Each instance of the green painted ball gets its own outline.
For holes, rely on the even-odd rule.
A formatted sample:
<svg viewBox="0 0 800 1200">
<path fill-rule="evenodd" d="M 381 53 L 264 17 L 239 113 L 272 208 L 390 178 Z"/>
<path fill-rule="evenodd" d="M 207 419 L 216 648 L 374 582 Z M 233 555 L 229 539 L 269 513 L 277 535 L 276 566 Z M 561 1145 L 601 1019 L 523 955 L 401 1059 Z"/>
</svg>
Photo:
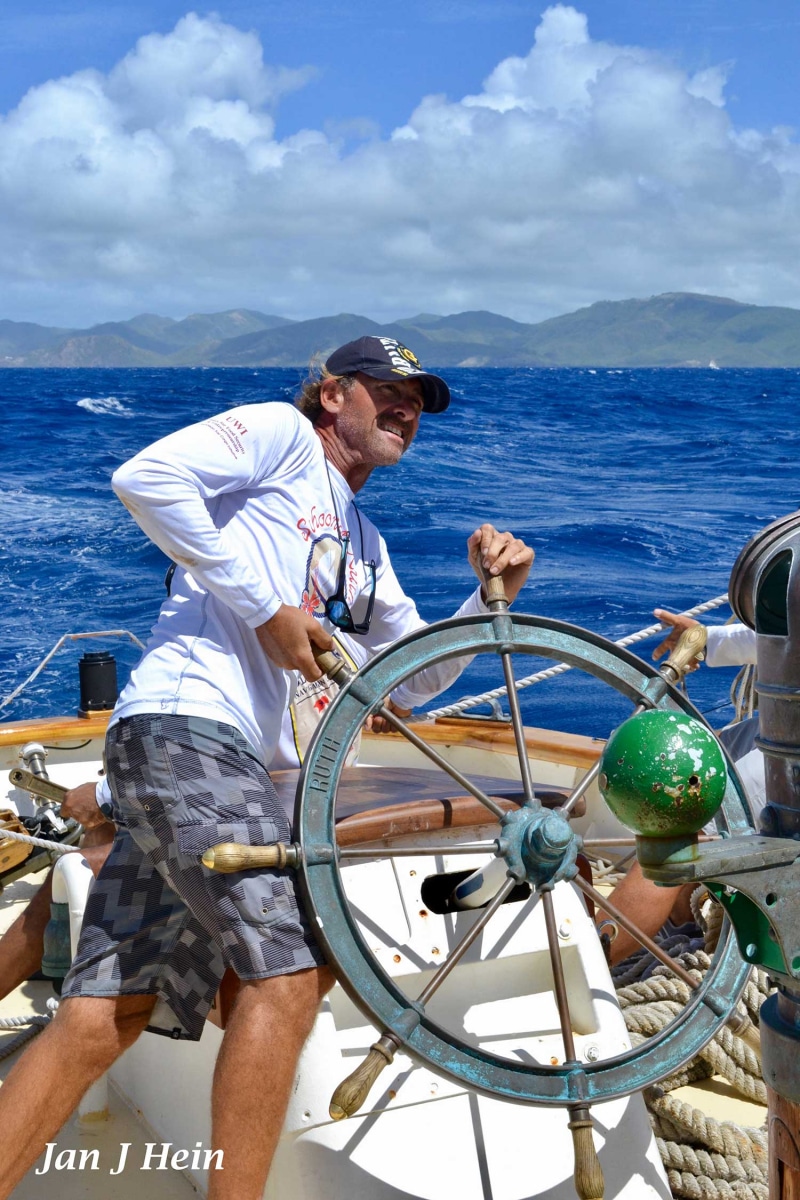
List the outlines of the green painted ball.
<svg viewBox="0 0 800 1200">
<path fill-rule="evenodd" d="M 601 758 L 599 782 L 600 789 L 609 807 L 624 824 L 644 837 L 673 837 L 698 832 L 715 815 L 723 800 L 727 778 L 724 756 L 717 741 L 707 727 L 686 714 L 662 710 L 649 710 L 631 717 L 611 735 Z"/>
</svg>

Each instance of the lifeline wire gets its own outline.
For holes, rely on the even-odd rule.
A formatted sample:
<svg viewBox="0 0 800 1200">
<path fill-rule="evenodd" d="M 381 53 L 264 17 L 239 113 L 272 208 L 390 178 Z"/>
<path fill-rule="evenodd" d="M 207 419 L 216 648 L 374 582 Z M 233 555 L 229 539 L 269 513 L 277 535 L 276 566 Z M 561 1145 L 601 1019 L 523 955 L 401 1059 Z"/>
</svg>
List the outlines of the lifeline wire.
<svg viewBox="0 0 800 1200">
<path fill-rule="evenodd" d="M 452 705 L 428 711 L 425 715 L 430 718 L 457 716 L 464 711 L 507 695 L 507 688 L 503 686 L 474 697 L 469 697 Z M 569 665 L 562 663 L 519 680 L 515 684 L 516 691 L 520 691 L 546 679 L 552 678 L 573 669 Z M 626 647 L 648 638 L 669 628 L 661 623 L 656 623 L 614 642 L 617 646 Z M 683 616 L 695 617 L 728 603 L 728 595 L 726 593 L 682 613 Z"/>
<path fill-rule="evenodd" d="M 99 637 L 127 637 L 142 650 L 144 645 L 139 638 L 128 630 L 107 630 L 63 635 L 27 678 L 13 691 L 0 701 L 0 709 L 6 708 L 39 674 L 66 642 Z"/>
</svg>

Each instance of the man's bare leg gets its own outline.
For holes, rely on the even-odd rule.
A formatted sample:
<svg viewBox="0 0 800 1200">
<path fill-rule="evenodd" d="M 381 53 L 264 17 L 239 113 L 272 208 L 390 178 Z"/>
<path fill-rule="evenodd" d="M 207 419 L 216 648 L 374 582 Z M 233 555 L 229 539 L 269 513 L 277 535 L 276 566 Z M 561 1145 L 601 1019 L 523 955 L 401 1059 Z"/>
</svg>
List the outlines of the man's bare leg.
<svg viewBox="0 0 800 1200">
<path fill-rule="evenodd" d="M 50 917 L 50 904 L 52 897 L 52 870 L 44 881 L 23 912 L 0 939 L 0 1000 L 41 968 L 44 933 Z M 110 849 L 110 842 L 82 848 L 83 855 L 96 876 Z"/>
<path fill-rule="evenodd" d="M 0 1200 L 5 1200 L 75 1109 L 86 1091 L 136 1039 L 146 1026 L 156 1000 L 155 996 L 129 996 L 113 998 L 75 997 L 64 1000 L 53 1023 L 24 1053 L 0 1088 L 0 1127 L 2 1131 L 3 1151 L 0 1161 Z"/>
<path fill-rule="evenodd" d="M 326 967 L 255 981 L 243 981 L 230 1017 L 216 1066 L 212 1096 L 212 1146 L 224 1151 L 223 1170 L 210 1170 L 208 1200 L 260 1200 L 281 1132 L 300 1053 L 311 1030 L 322 998 L 334 983 L 333 975 Z"/>
</svg>

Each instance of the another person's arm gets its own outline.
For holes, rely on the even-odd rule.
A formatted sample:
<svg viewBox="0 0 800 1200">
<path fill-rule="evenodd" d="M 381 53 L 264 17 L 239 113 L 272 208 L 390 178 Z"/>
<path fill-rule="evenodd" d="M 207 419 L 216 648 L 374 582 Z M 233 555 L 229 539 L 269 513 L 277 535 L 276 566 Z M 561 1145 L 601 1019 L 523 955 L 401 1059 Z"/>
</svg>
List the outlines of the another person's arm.
<svg viewBox="0 0 800 1200">
<path fill-rule="evenodd" d="M 635 924 L 641 932 L 653 939 L 669 917 L 680 898 L 684 885 L 673 887 L 661 887 L 644 877 L 638 862 L 634 862 L 629 871 L 616 887 L 609 898 L 618 909 Z M 640 949 L 640 943 L 620 927 L 611 945 L 610 954 L 611 966 L 615 965 Z M 607 918 L 601 908 L 595 913 L 595 920 L 598 925 Z"/>
<path fill-rule="evenodd" d="M 756 633 L 743 624 L 732 624 L 707 626 L 706 663 L 710 667 L 737 666 L 756 662 Z M 655 609 L 654 614 L 660 622 L 669 628 L 669 633 L 653 652 L 653 659 L 657 660 L 674 649 L 681 634 L 687 629 L 701 624 L 693 618 L 661 609 Z M 700 664 L 696 663 L 688 669 L 693 670 Z"/>
</svg>

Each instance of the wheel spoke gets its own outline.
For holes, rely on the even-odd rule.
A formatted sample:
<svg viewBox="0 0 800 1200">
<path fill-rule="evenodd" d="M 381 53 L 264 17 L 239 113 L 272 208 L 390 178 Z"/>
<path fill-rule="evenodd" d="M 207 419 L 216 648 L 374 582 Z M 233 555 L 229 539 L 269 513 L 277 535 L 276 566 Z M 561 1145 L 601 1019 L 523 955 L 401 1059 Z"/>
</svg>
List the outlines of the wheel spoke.
<svg viewBox="0 0 800 1200">
<path fill-rule="evenodd" d="M 501 656 L 507 691 L 508 701 L 514 732 L 523 788 L 526 804 L 539 807 L 539 803 L 534 794 L 533 785 L 527 751 L 527 746 L 514 674 L 510 654 L 502 652 Z"/>
<path fill-rule="evenodd" d="M 446 960 L 436 972 L 418 998 L 417 1003 L 424 1007 L 476 939 L 517 884 L 515 879 L 509 876 L 501 888 L 464 937 L 450 952 Z M 534 897 L 534 905 L 538 898 Z"/>
<path fill-rule="evenodd" d="M 473 855 L 479 853 L 489 853 L 497 855 L 498 850 L 497 841 L 489 842 L 461 843 L 446 847 L 431 844 L 408 847 L 381 848 L 357 847 L 343 847 L 338 850 L 339 860 L 427 856 Z"/>
<path fill-rule="evenodd" d="M 505 815 L 504 809 L 469 780 L 383 704 L 377 713 L 386 720 L 396 732 L 400 733 L 428 758 L 454 779 L 462 787 L 499 818 Z"/>
<path fill-rule="evenodd" d="M 585 895 L 593 900 L 596 906 L 606 913 L 659 961 L 666 966 L 693 990 L 699 988 L 699 983 L 678 963 L 673 959 L 651 938 L 641 930 L 611 902 L 580 876 L 575 876 L 573 881 Z"/>
<path fill-rule="evenodd" d="M 568 799 L 559 811 L 562 816 L 566 817 L 572 810 L 598 776 L 600 772 L 600 761 L 599 757 L 596 763 L 587 771 L 571 793 Z"/>
<path fill-rule="evenodd" d="M 604 1179 L 592 1138 L 592 1124 L 589 1106 L 581 1103 L 567 1105 L 570 1116 L 569 1127 L 572 1134 L 575 1159 L 575 1181 L 576 1191 L 581 1200 L 601 1200 L 604 1195 Z M 552 889 L 548 888 L 542 892 L 543 905 L 555 994 L 564 1047 L 566 1066 L 578 1066 L 562 959 L 559 948 Z"/>
<path fill-rule="evenodd" d="M 672 958 L 652 939 L 645 934 L 611 902 L 583 879 L 577 875 L 573 881 L 583 893 L 625 930 L 660 962 L 667 967 L 693 991 L 701 991 L 701 983 Z M 760 1055 L 760 1038 L 757 1030 L 733 1008 L 724 1021 L 737 1035 L 744 1038 L 756 1053 Z M 717 1015 L 721 1015 L 731 1005 L 722 994 L 707 986 L 701 996 L 702 1001 Z"/>
<path fill-rule="evenodd" d="M 550 958 L 554 984 L 554 989 L 565 1052 L 565 1063 L 570 1064 L 577 1062 L 564 971 L 558 944 L 558 936 L 551 887 L 541 891 Z"/>
</svg>

